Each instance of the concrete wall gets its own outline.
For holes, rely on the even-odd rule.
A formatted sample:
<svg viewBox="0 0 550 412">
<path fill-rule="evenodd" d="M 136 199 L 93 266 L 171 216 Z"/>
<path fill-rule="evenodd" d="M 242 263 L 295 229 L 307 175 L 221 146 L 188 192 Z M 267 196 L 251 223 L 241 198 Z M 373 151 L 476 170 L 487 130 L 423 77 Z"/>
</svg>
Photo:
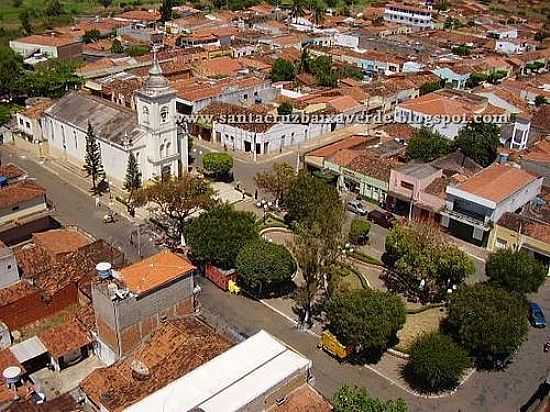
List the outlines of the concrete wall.
<svg viewBox="0 0 550 412">
<path fill-rule="evenodd" d="M 7 251 L 1 250 L 0 253 L 8 252 L 4 256 L 0 258 L 0 288 L 4 288 L 16 282 L 20 279 L 20 276 L 17 263 L 15 257 L 8 248 L 3 248 Z"/>
<path fill-rule="evenodd" d="M 149 294 L 141 296 L 129 296 L 125 299 L 112 301 L 108 294 L 106 283 L 92 286 L 92 299 L 96 316 L 96 321 L 99 337 L 106 344 L 119 356 L 126 354 L 136 347 L 155 330 L 159 323 L 166 319 L 184 316 L 194 312 L 194 298 L 193 294 L 194 282 L 193 276 L 188 276 Z"/>
<path fill-rule="evenodd" d="M 0 225 L 15 221 L 15 220 L 29 216 L 47 210 L 47 206 L 46 202 L 45 197 L 38 197 L 28 201 L 22 202 L 15 206 L 10 208 L 0 209 Z"/>
</svg>

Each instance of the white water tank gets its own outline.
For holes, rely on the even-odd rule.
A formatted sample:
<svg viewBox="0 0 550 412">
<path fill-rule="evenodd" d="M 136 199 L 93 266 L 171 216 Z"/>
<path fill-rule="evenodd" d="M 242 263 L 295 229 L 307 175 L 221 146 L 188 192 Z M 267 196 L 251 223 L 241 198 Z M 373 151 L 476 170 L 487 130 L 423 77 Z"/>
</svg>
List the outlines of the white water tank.
<svg viewBox="0 0 550 412">
<path fill-rule="evenodd" d="M 106 262 L 101 262 L 96 265 L 96 270 L 98 274 L 98 276 L 102 279 L 107 279 L 111 277 L 112 275 L 112 266 L 110 263 Z"/>
<path fill-rule="evenodd" d="M 19 382 L 21 375 L 22 371 L 20 367 L 16 366 L 9 366 L 11 367 L 7 367 L 3 372 L 2 375 L 5 381 L 8 385 L 11 384 L 15 384 Z"/>
</svg>

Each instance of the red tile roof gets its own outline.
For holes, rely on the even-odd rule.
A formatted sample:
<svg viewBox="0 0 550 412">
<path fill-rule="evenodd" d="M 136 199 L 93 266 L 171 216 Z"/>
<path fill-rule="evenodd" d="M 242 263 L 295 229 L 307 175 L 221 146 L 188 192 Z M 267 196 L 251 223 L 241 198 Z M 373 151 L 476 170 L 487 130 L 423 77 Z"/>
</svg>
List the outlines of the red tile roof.
<svg viewBox="0 0 550 412">
<path fill-rule="evenodd" d="M 17 206 L 24 202 L 39 198 L 44 198 L 46 194 L 46 189 L 45 189 L 36 183 L 30 180 L 23 180 L 25 181 L 18 182 L 8 186 L 6 188 L 0 189 L 0 210 Z"/>
<path fill-rule="evenodd" d="M 12 163 L 7 163 L 9 164 L 4 164 L 0 165 L 0 175 L 9 179 L 15 179 L 23 176 L 27 173 L 22 169 Z"/>
<path fill-rule="evenodd" d="M 161 325 L 154 333 L 150 340 L 144 344 L 131 355 L 106 368 L 97 369 L 81 382 L 80 387 L 92 401 L 97 405 L 101 404 L 111 412 L 118 412 L 142 399 L 205 363 L 229 349 L 232 343 L 205 324 L 194 318 L 170 321 Z M 138 361 L 145 366 L 149 374 L 146 378 L 139 377 L 132 373 L 131 365 L 134 360 Z"/>
<path fill-rule="evenodd" d="M 20 281 L 12 285 L 1 289 L 0 290 L 0 306 L 8 305 L 24 297 L 34 293 L 38 291 L 38 289 L 30 284 L 26 281 Z"/>
<path fill-rule="evenodd" d="M 92 239 L 88 236 L 76 230 L 64 229 L 55 229 L 44 232 L 32 234 L 33 241 L 36 245 L 43 248 L 53 255 L 63 254 L 77 251 L 79 249 L 93 242 Z"/>
<path fill-rule="evenodd" d="M 38 335 L 38 336 L 52 357 L 59 358 L 68 353 L 81 348 L 91 343 L 91 339 L 78 321 L 72 320 L 54 328 L 46 330 Z"/>
<path fill-rule="evenodd" d="M 196 267 L 186 258 L 175 254 L 169 251 L 163 251 L 157 254 L 124 268 L 119 271 L 119 277 L 129 290 L 137 294 L 141 294 L 157 288 L 173 280 L 186 276 L 195 271 Z"/>
<path fill-rule="evenodd" d="M 369 140 L 368 136 L 357 135 L 353 135 L 342 140 L 319 148 L 307 153 L 308 156 L 323 157 L 328 157 L 333 155 L 340 150 L 345 149 L 349 149 L 367 145 Z"/>
<path fill-rule="evenodd" d="M 81 42 L 79 39 L 72 35 L 58 33 L 52 32 L 53 33 L 41 34 L 35 34 L 21 38 L 16 39 L 15 41 L 21 43 L 37 45 L 46 46 L 59 47 Z"/>
<path fill-rule="evenodd" d="M 498 164 L 493 164 L 473 176 L 458 186 L 458 189 L 481 197 L 495 202 L 499 202 L 505 199 L 524 187 L 538 178 L 527 171 L 515 167 Z"/>
</svg>

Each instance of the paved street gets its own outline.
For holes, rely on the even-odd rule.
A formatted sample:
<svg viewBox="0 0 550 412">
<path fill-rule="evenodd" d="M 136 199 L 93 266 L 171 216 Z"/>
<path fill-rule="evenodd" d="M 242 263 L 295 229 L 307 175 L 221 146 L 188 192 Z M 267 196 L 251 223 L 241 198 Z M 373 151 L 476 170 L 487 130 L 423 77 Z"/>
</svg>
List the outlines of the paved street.
<svg viewBox="0 0 550 412">
<path fill-rule="evenodd" d="M 201 299 L 203 306 L 225 320 L 244 334 L 249 335 L 262 328 L 270 332 L 313 360 L 313 371 L 316 379 L 315 386 L 329 398 L 341 383 L 351 383 L 364 386 L 375 396 L 389 399 L 401 397 L 407 401 L 411 411 L 464 412 L 489 411 L 508 412 L 516 411 L 527 402 L 549 372 L 549 356 L 541 350 L 547 334 L 544 330 L 530 329 L 528 342 L 521 348 L 513 364 L 503 372 L 478 372 L 455 395 L 445 399 L 425 399 L 416 397 L 404 391 L 371 370 L 359 365 L 355 366 L 338 362 L 316 348 L 317 339 L 309 334 L 298 330 L 287 320 L 260 303 L 241 296 L 232 296 L 221 291 L 208 281 L 202 280 L 203 288 Z M 132 259 L 137 258 L 136 248 L 129 244 L 129 235 L 132 230 L 132 224 L 123 218 L 114 224 L 104 224 L 101 219 L 106 210 L 96 208 L 92 198 L 82 190 L 76 189 L 67 182 L 75 183 L 72 176 L 57 176 L 27 158 L 10 155 L 1 147 L 3 162 L 13 162 L 24 168 L 46 188 L 49 196 L 56 204 L 56 216 L 62 223 L 77 224 L 98 238 L 103 238 L 117 245 Z M 550 285 L 546 284 L 536 298 L 548 315 L 550 312 Z M 145 240 L 144 255 L 153 253 L 154 248 Z"/>
</svg>

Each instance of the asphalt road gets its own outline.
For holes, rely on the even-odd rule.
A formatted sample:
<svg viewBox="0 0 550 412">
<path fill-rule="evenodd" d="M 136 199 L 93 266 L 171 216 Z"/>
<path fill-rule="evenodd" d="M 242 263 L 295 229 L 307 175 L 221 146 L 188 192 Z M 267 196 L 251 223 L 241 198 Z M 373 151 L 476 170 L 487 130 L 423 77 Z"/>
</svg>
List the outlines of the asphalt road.
<svg viewBox="0 0 550 412">
<path fill-rule="evenodd" d="M 340 363 L 316 348 L 317 338 L 298 330 L 285 319 L 260 303 L 241 296 L 233 296 L 219 290 L 209 282 L 202 279 L 203 289 L 201 300 L 203 306 L 244 334 L 249 336 L 260 329 L 267 330 L 312 360 L 316 386 L 325 396 L 330 397 L 340 384 L 347 383 L 365 386 L 373 396 L 389 399 L 401 397 L 408 402 L 410 411 L 457 412 L 515 412 L 528 403 L 550 371 L 550 353 L 543 353 L 542 347 L 549 333 L 544 330 L 530 329 L 528 341 L 521 347 L 512 364 L 503 372 L 478 372 L 453 396 L 441 399 L 430 399 L 420 398 L 403 391 L 387 380 L 362 366 Z M 25 169 L 47 189 L 48 195 L 56 204 L 56 217 L 64 224 L 77 224 L 98 238 L 104 238 L 122 249 L 130 259 L 137 259 L 137 249 L 129 243 L 129 237 L 134 228 L 133 224 L 121 217 L 117 223 L 105 224 L 101 221 L 106 209 L 97 209 L 93 200 L 88 194 L 69 185 L 70 178 L 64 177 L 65 181 L 28 159 L 11 156 L 1 148 L 3 162 L 12 161 Z M 550 284 L 546 283 L 534 299 L 541 305 L 546 314 L 550 316 Z M 156 250 L 145 237 L 143 244 L 143 254 L 147 256 Z"/>
</svg>

